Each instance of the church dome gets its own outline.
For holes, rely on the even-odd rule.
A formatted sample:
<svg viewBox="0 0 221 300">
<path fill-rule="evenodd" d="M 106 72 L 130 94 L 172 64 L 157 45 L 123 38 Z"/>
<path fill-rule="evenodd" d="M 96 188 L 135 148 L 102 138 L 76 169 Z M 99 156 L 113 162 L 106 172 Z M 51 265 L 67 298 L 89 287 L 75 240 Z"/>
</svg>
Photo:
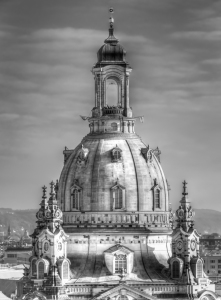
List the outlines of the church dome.
<svg viewBox="0 0 221 300">
<path fill-rule="evenodd" d="M 167 183 L 156 152 L 148 147 L 134 134 L 129 137 L 111 137 L 107 134 L 102 137 L 98 137 L 89 135 L 73 150 L 66 150 L 66 161 L 60 177 L 60 183 L 63 185 L 58 198 L 63 199 L 63 210 L 68 211 L 92 211 L 96 212 L 119 211 L 138 211 L 142 212 L 153 211 L 163 212 L 168 211 L 168 194 Z M 76 204 L 72 202 L 77 200 L 76 199 L 80 202 Z M 155 192 L 157 192 L 157 200 L 155 197 Z M 74 194 L 77 189 L 77 196 Z"/>
<path fill-rule="evenodd" d="M 146 226 L 151 227 L 155 231 L 169 230 L 170 226 L 167 182 L 160 164 L 159 149 L 152 149 L 144 144 L 135 132 L 135 125 L 137 118 L 142 121 L 143 117 L 133 117 L 129 96 L 129 78 L 132 68 L 125 61 L 125 51 L 113 34 L 113 20 L 111 16 L 110 21 L 109 36 L 98 52 L 98 62 L 92 69 L 95 82 L 95 101 L 91 117 L 81 117 L 89 122 L 90 132 L 74 150 L 64 149 L 64 166 L 60 177 L 58 191 L 58 199 L 63 216 L 65 226 L 100 226 L 99 223 L 104 223 L 106 227 L 120 224 L 130 226 L 135 222 L 140 229 Z"/>
</svg>

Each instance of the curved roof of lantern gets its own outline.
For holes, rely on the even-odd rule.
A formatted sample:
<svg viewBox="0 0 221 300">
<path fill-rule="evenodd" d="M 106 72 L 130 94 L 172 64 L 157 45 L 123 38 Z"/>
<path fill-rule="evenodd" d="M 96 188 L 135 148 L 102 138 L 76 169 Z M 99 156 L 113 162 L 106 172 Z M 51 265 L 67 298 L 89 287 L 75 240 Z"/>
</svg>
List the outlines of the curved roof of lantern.
<svg viewBox="0 0 221 300">
<path fill-rule="evenodd" d="M 161 206 L 157 211 L 162 212 L 169 211 L 168 202 L 168 189 L 166 180 L 158 158 L 153 154 L 151 162 L 146 160 L 142 154 L 141 149 L 147 149 L 147 147 L 137 135 L 111 134 L 106 133 L 99 137 L 90 135 L 86 136 L 80 144 L 73 150 L 68 150 L 68 157 L 62 170 L 59 182 L 58 199 L 61 205 L 62 211 L 71 211 L 70 204 L 71 192 L 75 183 L 82 192 L 82 196 L 81 211 L 112 211 L 112 206 L 111 189 L 117 184 L 124 188 L 126 201 L 125 211 L 153 211 L 153 190 L 156 185 L 160 189 L 161 197 Z M 113 161 L 112 150 L 117 146 L 122 150 L 120 161 Z M 81 159 L 82 145 L 83 144 L 84 149 L 88 149 L 88 153 L 84 160 Z"/>
<path fill-rule="evenodd" d="M 122 45 L 119 43 L 118 39 L 114 36 L 113 32 L 113 28 L 110 28 L 109 31 L 109 36 L 104 42 L 105 44 L 101 46 L 97 53 L 97 58 L 98 60 L 97 64 L 101 63 L 108 64 L 112 63 L 117 64 L 126 64 L 126 52 Z"/>
</svg>

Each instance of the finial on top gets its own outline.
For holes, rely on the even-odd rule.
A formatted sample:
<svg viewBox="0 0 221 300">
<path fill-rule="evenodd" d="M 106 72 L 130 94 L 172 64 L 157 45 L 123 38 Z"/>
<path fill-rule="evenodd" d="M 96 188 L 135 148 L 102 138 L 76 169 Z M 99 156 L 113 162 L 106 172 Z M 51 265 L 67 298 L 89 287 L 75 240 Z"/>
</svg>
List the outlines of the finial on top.
<svg viewBox="0 0 221 300">
<path fill-rule="evenodd" d="M 50 195 L 54 195 L 55 193 L 55 183 L 53 181 L 50 183 L 51 191 Z"/>
<path fill-rule="evenodd" d="M 113 28 L 114 20 L 114 19 L 112 15 L 114 12 L 113 8 L 111 8 L 109 9 L 110 15 L 109 19 L 110 27 L 111 28 Z"/>
<path fill-rule="evenodd" d="M 42 187 L 43 193 L 42 199 L 46 199 L 47 197 L 46 193 L 47 191 L 47 187 L 45 185 Z"/>
<path fill-rule="evenodd" d="M 182 195 L 186 196 L 187 194 L 188 196 L 187 187 L 187 183 L 184 179 L 183 186 L 183 191 Z"/>
</svg>

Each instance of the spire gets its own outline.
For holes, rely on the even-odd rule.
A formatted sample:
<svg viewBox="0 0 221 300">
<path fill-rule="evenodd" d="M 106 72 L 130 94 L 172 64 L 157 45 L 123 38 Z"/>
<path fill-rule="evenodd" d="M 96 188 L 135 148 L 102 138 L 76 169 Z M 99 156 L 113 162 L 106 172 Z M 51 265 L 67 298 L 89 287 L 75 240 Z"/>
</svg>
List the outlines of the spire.
<svg viewBox="0 0 221 300">
<path fill-rule="evenodd" d="M 116 44 L 115 45 L 117 44 L 119 40 L 115 38 L 114 33 L 114 19 L 112 13 L 113 15 L 114 11 L 113 8 L 110 8 L 109 10 L 110 14 L 109 21 L 109 37 L 103 42 L 107 43 L 111 43 L 112 45 Z"/>
<path fill-rule="evenodd" d="M 42 188 L 43 192 L 42 199 L 41 204 L 40 202 L 41 207 L 45 207 L 47 204 L 47 187 L 44 185 Z"/>
<path fill-rule="evenodd" d="M 183 190 L 182 194 L 183 196 L 180 202 L 181 203 L 184 205 L 185 203 L 185 205 L 189 205 L 190 204 L 190 200 L 189 202 L 188 198 L 187 183 L 184 179 L 183 184 Z"/>
<path fill-rule="evenodd" d="M 187 183 L 184 179 L 183 186 L 183 191 L 182 195 L 187 196 L 188 195 L 187 188 Z"/>
<path fill-rule="evenodd" d="M 49 203 L 50 205 L 57 204 L 56 197 L 55 187 L 55 183 L 52 181 L 50 184 L 51 191 L 50 194 Z"/>
<path fill-rule="evenodd" d="M 182 194 L 183 196 L 180 202 L 180 205 L 177 211 L 176 212 L 176 216 L 178 217 L 177 221 L 178 223 L 178 227 L 182 227 L 184 231 L 188 232 L 189 229 L 193 227 L 193 222 L 194 212 L 190 204 L 191 204 L 187 196 L 188 195 L 187 188 L 187 183 L 184 179 L 183 186 L 183 190 Z"/>
</svg>

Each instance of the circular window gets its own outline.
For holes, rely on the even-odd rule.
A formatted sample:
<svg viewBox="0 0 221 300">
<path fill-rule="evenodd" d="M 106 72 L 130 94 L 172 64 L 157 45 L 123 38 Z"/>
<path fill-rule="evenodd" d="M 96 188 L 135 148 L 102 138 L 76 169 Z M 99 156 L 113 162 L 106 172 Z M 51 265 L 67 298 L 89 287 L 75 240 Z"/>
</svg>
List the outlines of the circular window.
<svg viewBox="0 0 221 300">
<path fill-rule="evenodd" d="M 48 242 L 45 242 L 44 245 L 44 250 L 47 251 L 48 251 L 49 247 L 49 246 Z"/>
<path fill-rule="evenodd" d="M 62 243 L 60 241 L 58 244 L 58 249 L 59 251 L 62 250 Z"/>
</svg>

